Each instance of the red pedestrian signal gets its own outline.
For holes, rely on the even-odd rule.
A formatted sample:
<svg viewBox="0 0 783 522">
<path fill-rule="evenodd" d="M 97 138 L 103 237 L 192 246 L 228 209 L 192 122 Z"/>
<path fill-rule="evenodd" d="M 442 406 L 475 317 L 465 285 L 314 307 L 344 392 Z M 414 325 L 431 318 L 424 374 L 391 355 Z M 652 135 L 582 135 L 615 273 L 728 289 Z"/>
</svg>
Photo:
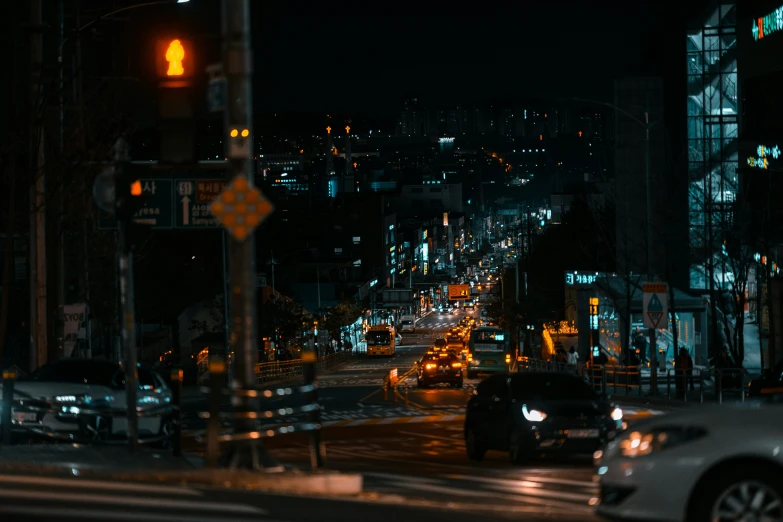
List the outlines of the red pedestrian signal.
<svg viewBox="0 0 783 522">
<path fill-rule="evenodd" d="M 130 188 L 130 192 L 131 196 L 141 196 L 142 194 L 142 185 L 140 180 L 136 180 L 131 183 Z"/>
<path fill-rule="evenodd" d="M 189 41 L 177 38 L 172 39 L 162 40 L 157 41 L 156 54 L 157 76 L 163 80 L 182 80 L 192 77 L 195 71 L 195 63 L 192 45 Z"/>
</svg>

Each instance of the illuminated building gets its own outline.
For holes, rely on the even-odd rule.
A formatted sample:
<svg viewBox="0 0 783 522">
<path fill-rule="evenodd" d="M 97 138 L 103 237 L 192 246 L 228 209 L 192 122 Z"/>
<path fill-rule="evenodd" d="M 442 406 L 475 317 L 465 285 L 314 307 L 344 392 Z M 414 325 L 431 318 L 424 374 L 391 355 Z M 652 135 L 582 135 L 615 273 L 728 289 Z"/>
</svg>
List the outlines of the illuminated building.
<svg viewBox="0 0 783 522">
<path fill-rule="evenodd" d="M 721 254 L 722 235 L 732 221 L 733 208 L 738 188 L 738 132 L 739 104 L 737 81 L 737 34 L 736 9 L 734 4 L 714 5 L 687 33 L 687 111 L 689 236 L 690 262 L 690 288 L 696 290 L 708 290 L 710 278 L 721 288 L 731 283 L 725 256 Z"/>
</svg>

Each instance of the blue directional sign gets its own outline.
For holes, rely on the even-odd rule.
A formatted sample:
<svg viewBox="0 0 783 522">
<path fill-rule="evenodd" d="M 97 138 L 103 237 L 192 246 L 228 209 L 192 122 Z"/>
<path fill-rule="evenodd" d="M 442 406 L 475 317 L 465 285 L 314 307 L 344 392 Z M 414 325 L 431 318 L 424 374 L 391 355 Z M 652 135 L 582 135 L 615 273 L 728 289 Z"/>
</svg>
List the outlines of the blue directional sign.
<svg viewBox="0 0 783 522">
<path fill-rule="evenodd" d="M 173 228 L 172 203 L 173 194 L 172 185 L 172 180 L 165 179 L 141 178 L 142 194 L 145 198 L 144 206 L 132 217 L 135 223 L 148 226 L 154 229 L 169 229 Z M 100 229 L 117 229 L 117 219 L 101 210 L 98 225 Z"/>
<path fill-rule="evenodd" d="M 647 283 L 643 285 L 643 323 L 646 328 L 657 328 L 666 327 L 668 320 L 667 285 L 664 283 Z"/>
<path fill-rule="evenodd" d="M 174 216 L 175 228 L 193 229 L 216 228 L 220 226 L 217 220 L 210 210 L 210 205 L 226 186 L 226 181 L 221 179 L 177 179 L 175 183 L 176 190 L 174 210 Z"/>
</svg>

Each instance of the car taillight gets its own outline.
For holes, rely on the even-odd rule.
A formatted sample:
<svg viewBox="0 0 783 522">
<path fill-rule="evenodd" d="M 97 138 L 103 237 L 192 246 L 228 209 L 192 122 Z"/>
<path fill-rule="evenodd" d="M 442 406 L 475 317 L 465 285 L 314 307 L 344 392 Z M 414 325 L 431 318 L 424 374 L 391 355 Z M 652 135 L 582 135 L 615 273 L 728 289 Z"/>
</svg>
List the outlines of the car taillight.
<svg viewBox="0 0 783 522">
<path fill-rule="evenodd" d="M 452 362 L 452 367 L 455 368 L 461 368 L 462 366 L 463 365 L 459 362 L 454 362 L 453 364 Z"/>
<path fill-rule="evenodd" d="M 431 369 L 436 368 L 436 365 L 434 364 L 426 364 L 425 367 L 427 369 Z"/>
</svg>

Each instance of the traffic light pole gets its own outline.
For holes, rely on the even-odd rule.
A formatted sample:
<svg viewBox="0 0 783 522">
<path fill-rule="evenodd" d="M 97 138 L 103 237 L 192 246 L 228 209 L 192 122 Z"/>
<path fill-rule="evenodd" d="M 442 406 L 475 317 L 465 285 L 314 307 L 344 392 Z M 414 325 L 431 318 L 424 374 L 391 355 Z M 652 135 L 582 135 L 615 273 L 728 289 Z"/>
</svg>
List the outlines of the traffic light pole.
<svg viewBox="0 0 783 522">
<path fill-rule="evenodd" d="M 252 143 L 252 61 L 250 45 L 250 23 L 249 0 L 222 0 L 223 68 L 226 79 L 226 108 L 224 118 L 230 179 L 246 178 L 253 185 Z M 252 232 L 242 242 L 231 237 L 228 250 L 229 259 L 232 326 L 231 345 L 235 350 L 235 388 L 247 390 L 257 386 L 254 371 L 257 360 L 258 339 L 255 274 L 255 241 Z M 279 464 L 266 452 L 260 440 L 252 439 L 247 442 L 234 442 L 223 457 L 223 463 L 234 469 L 249 469 L 253 470 L 279 468 Z M 249 130 L 246 154 L 230 150 L 228 134 L 234 125 Z M 258 412 L 259 408 L 257 399 L 241 394 L 233 399 L 235 412 Z M 235 434 L 256 432 L 255 421 L 240 414 L 235 419 Z"/>
<path fill-rule="evenodd" d="M 127 177 L 126 166 L 130 159 L 127 142 L 120 138 L 114 146 L 115 174 L 116 178 L 115 190 L 123 190 L 122 201 L 123 207 L 118 218 L 117 246 L 119 253 L 119 274 L 121 309 L 121 335 L 124 358 L 127 422 L 127 432 L 130 451 L 136 451 L 138 446 L 137 384 L 138 380 L 135 323 L 134 313 L 135 309 L 133 263 L 133 255 L 128 235 L 128 230 L 132 217 L 132 207 L 124 191 L 129 187 L 130 183 Z"/>
</svg>

